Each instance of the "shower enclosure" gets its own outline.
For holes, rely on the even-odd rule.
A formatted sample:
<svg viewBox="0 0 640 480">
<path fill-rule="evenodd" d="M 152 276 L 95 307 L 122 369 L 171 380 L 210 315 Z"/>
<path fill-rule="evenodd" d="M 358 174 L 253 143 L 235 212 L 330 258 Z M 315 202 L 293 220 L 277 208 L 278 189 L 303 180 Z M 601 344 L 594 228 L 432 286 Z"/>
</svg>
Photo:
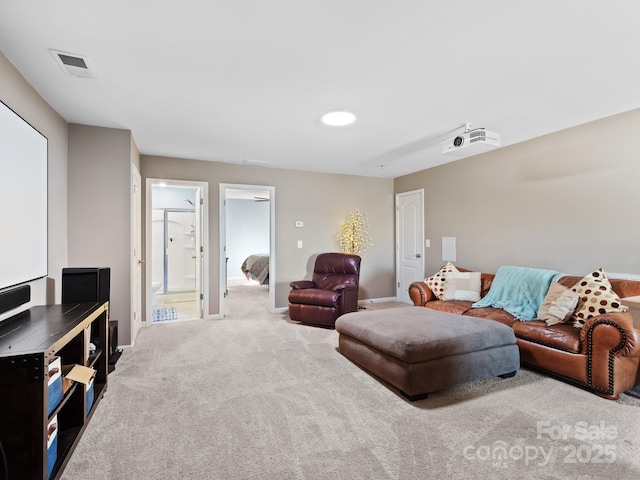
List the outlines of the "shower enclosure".
<svg viewBox="0 0 640 480">
<path fill-rule="evenodd" d="M 153 209 L 152 233 L 153 275 L 152 282 L 153 292 L 162 294 L 182 292 L 194 292 L 196 288 L 196 221 L 194 209 L 185 209 L 163 208 L 161 209 Z"/>
</svg>

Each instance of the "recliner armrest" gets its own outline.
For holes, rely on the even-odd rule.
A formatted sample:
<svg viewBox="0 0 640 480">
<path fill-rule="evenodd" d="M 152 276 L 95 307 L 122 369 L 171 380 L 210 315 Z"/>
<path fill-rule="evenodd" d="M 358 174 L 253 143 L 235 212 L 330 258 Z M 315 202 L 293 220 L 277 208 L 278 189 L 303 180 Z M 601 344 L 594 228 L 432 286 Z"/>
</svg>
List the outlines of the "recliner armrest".
<svg viewBox="0 0 640 480">
<path fill-rule="evenodd" d="M 333 291 L 338 291 L 348 289 L 352 289 L 357 290 L 358 287 L 350 283 L 345 283 L 347 284 L 339 284 L 333 287 Z"/>
<path fill-rule="evenodd" d="M 294 281 L 290 283 L 290 287 L 293 289 L 302 289 L 315 288 L 316 286 L 315 282 L 306 280 L 302 281 Z"/>
</svg>

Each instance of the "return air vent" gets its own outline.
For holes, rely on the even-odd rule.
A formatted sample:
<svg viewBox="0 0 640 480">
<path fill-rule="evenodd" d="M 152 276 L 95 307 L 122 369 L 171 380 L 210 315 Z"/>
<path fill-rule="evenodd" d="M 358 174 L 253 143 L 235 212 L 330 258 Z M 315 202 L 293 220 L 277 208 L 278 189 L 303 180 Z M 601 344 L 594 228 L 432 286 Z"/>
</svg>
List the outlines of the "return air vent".
<svg viewBox="0 0 640 480">
<path fill-rule="evenodd" d="M 89 61 L 87 57 L 85 56 L 64 52 L 54 50 L 50 50 L 56 61 L 65 73 L 65 74 L 77 77 L 92 79 L 96 78 Z"/>
</svg>

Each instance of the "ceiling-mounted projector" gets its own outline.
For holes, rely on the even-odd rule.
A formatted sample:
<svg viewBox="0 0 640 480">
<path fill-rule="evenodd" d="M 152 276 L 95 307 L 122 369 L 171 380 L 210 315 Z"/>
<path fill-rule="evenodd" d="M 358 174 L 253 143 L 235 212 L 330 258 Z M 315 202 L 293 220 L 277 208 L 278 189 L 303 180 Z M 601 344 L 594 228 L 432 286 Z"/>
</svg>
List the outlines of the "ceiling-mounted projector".
<svg viewBox="0 0 640 480">
<path fill-rule="evenodd" d="M 443 141 L 442 144 L 442 153 L 447 153 L 454 152 L 461 149 L 476 146 L 500 146 L 501 136 L 497 133 L 488 131 L 483 128 L 479 128 L 470 130 Z"/>
</svg>

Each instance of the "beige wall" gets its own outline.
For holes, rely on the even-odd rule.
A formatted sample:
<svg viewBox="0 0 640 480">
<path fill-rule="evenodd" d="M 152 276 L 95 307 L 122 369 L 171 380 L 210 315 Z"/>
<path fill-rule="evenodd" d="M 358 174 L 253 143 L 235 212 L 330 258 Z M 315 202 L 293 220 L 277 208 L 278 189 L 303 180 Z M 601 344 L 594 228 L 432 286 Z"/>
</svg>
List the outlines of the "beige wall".
<svg viewBox="0 0 640 480">
<path fill-rule="evenodd" d="M 130 164 L 138 164 L 143 178 L 162 178 L 209 182 L 210 291 L 210 315 L 218 313 L 219 270 L 218 189 L 220 183 L 271 185 L 276 187 L 276 307 L 285 307 L 289 281 L 310 277 L 312 259 L 319 252 L 337 250 L 336 235 L 346 212 L 359 208 L 369 214 L 374 247 L 363 253 L 361 299 L 394 297 L 394 194 L 421 188 L 425 189 L 425 231 L 433 246 L 426 250 L 426 274 L 434 271 L 442 264 L 440 242 L 442 236 L 457 237 L 457 265 L 489 272 L 504 264 L 523 265 L 580 274 L 601 266 L 610 272 L 640 275 L 640 228 L 636 220 L 636 209 L 640 202 L 640 135 L 640 109 L 399 178 L 395 180 L 315 173 L 139 155 L 129 131 L 68 124 L 40 97 L 13 66 L 0 53 L 0 98 L 48 138 L 49 170 L 49 278 L 32 282 L 32 305 L 61 301 L 61 269 L 66 266 L 110 266 L 112 270 L 112 318 L 120 320 L 120 343 L 129 344 L 130 296 Z M 295 229 L 296 220 L 305 221 L 305 229 Z M 298 239 L 303 240 L 304 249 L 295 248 Z"/>
<path fill-rule="evenodd" d="M 362 265 L 360 299 L 385 298 L 395 296 L 394 245 L 393 181 L 389 179 L 315 173 L 211 162 L 147 156 L 141 156 L 143 184 L 147 178 L 154 178 L 208 182 L 209 196 L 209 246 L 210 250 L 209 279 L 209 315 L 219 314 L 219 187 L 221 183 L 275 186 L 276 281 L 272 288 L 276 288 L 276 308 L 286 307 L 290 281 L 310 278 L 313 260 L 318 253 L 338 250 L 337 237 L 340 223 L 349 211 L 359 209 L 368 215 L 374 246 L 362 254 Z M 294 223 L 299 220 L 304 222 L 304 229 L 296 228 Z M 303 240 L 303 249 L 296 248 L 297 240 Z"/>
<path fill-rule="evenodd" d="M 599 267 L 614 273 L 640 274 L 640 225 L 637 212 L 640 205 L 640 109 L 625 113 L 532 140 L 395 179 L 395 193 L 425 188 L 425 232 L 431 243 L 431 248 L 426 249 L 426 273 L 432 273 L 442 265 L 441 250 L 441 236 L 457 237 L 457 264 L 462 267 L 494 273 L 498 266 L 506 264 L 545 268 L 581 275 Z"/>
<path fill-rule="evenodd" d="M 119 321 L 118 330 L 120 345 L 131 344 L 131 203 L 131 163 L 136 161 L 137 152 L 131 138 L 131 131 L 71 124 L 69 130 L 68 191 L 68 217 L 69 267 L 111 267 L 110 318 Z"/>
<path fill-rule="evenodd" d="M 1 52 L 0 55 L 0 99 L 45 136 L 48 140 L 48 278 L 31 282 L 32 300 L 25 308 L 35 305 L 60 302 L 61 298 L 61 270 L 67 263 L 67 145 L 67 123 L 40 96 L 25 80 Z M 17 312 L 17 310 L 0 317 L 0 319 Z"/>
</svg>

